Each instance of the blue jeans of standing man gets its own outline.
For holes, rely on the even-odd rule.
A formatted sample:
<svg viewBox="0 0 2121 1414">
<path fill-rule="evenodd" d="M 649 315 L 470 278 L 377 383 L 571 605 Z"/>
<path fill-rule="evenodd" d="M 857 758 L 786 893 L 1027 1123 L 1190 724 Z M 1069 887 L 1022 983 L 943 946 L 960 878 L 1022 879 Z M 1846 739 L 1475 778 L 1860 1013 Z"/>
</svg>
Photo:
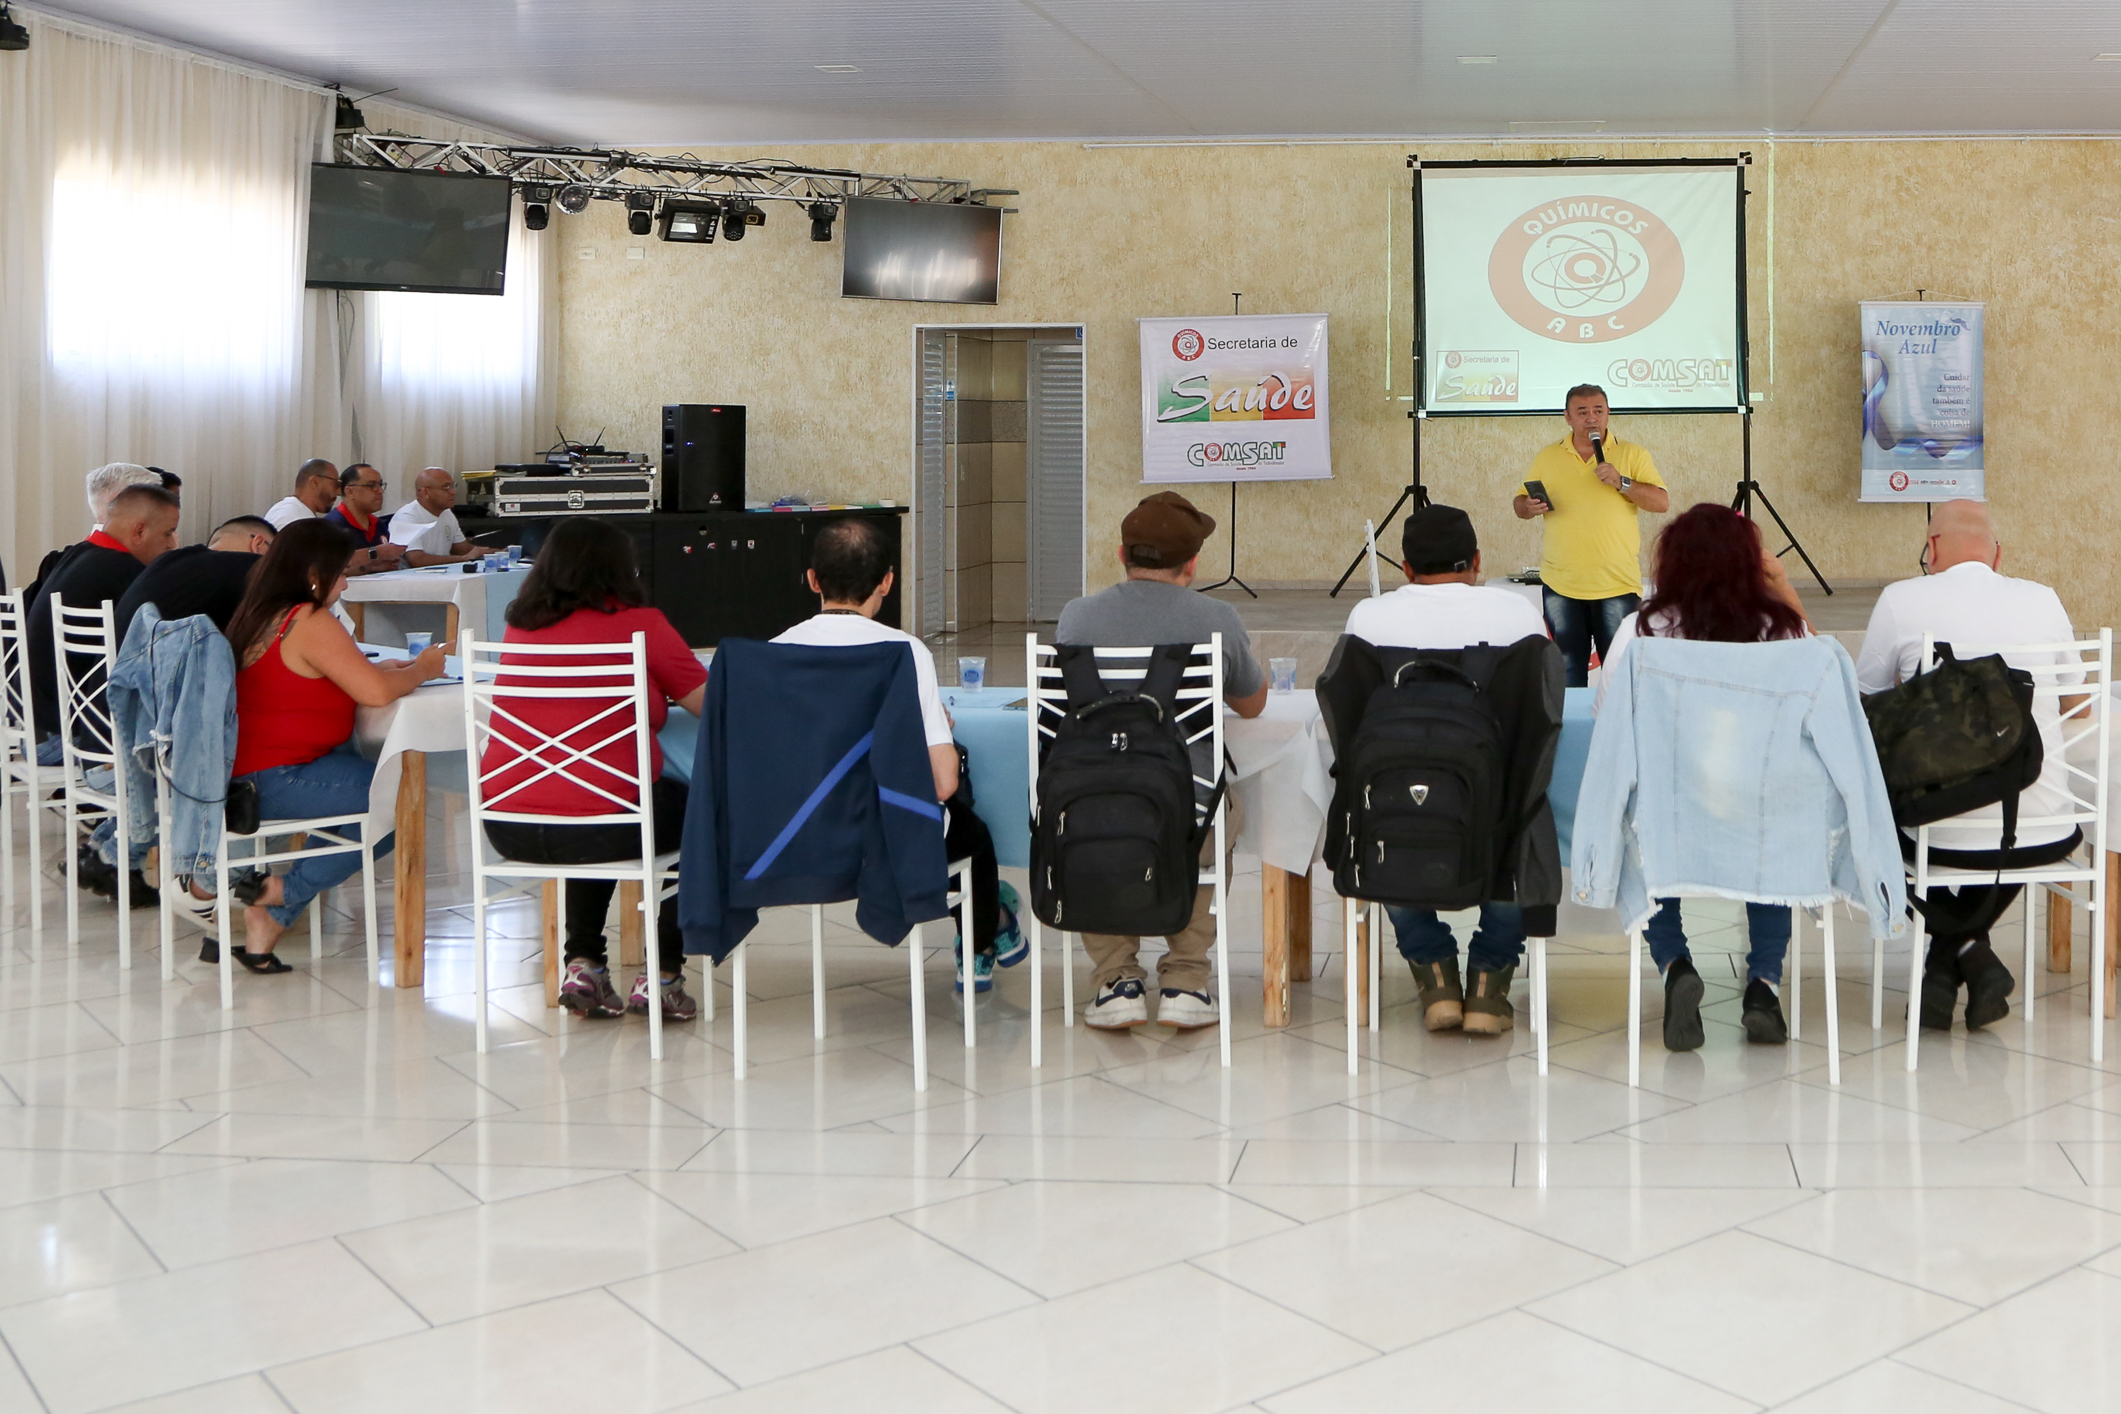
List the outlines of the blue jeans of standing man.
<svg viewBox="0 0 2121 1414">
<path fill-rule="evenodd" d="M 1746 906 L 1749 947 L 1747 977 L 1780 984 L 1784 961 L 1792 929 L 1792 915 L 1789 907 L 1748 902 Z M 1690 955 L 1681 918 L 1679 898 L 1659 899 L 1659 906 L 1644 928 L 1652 958 L 1661 972 L 1679 957 Z"/>
<path fill-rule="evenodd" d="M 1481 905 L 1479 920 L 1466 952 L 1469 972 L 1494 972 L 1516 965 L 1521 959 L 1525 933 L 1521 908 L 1512 902 L 1488 902 Z M 1386 911 L 1394 926 L 1402 956 L 1411 963 L 1421 965 L 1456 960 L 1458 944 L 1451 930 L 1434 911 L 1387 906 Z"/>
<path fill-rule="evenodd" d="M 1544 616 L 1565 663 L 1567 686 L 1586 687 L 1590 656 L 1594 642 L 1601 660 L 1607 655 L 1613 637 L 1623 619 L 1640 608 L 1640 594 L 1627 594 L 1594 600 L 1571 599 L 1548 588 L 1543 590 Z"/>
<path fill-rule="evenodd" d="M 269 768 L 236 779 L 256 782 L 261 816 L 265 821 L 360 814 L 366 811 L 375 764 L 359 756 L 351 741 L 307 763 Z M 361 866 L 361 856 L 350 852 L 297 861 L 283 878 L 284 902 L 267 910 L 284 927 L 293 925 L 316 894 L 353 876 Z M 375 845 L 379 859 L 390 851 L 394 838 L 388 834 Z M 345 830 L 347 837 L 359 839 L 358 826 Z"/>
</svg>

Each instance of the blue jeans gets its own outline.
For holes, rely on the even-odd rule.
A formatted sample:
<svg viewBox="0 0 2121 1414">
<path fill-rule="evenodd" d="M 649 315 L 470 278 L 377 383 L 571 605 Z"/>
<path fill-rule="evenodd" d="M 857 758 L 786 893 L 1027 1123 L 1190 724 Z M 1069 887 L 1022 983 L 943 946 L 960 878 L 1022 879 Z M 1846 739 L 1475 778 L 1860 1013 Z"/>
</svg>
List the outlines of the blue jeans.
<svg viewBox="0 0 2121 1414">
<path fill-rule="evenodd" d="M 1549 588 L 1543 590 L 1544 616 L 1564 660 L 1568 687 L 1587 687 L 1590 653 L 1594 642 L 1602 662 L 1609 651 L 1611 641 L 1622 620 L 1641 606 L 1640 594 L 1627 594 L 1596 600 L 1581 600 L 1565 597 Z"/>
<path fill-rule="evenodd" d="M 1747 978 L 1779 983 L 1792 927 L 1792 914 L 1789 907 L 1748 902 L 1746 906 L 1749 945 Z M 1659 906 L 1644 930 L 1653 959 L 1661 972 L 1680 957 L 1690 957 L 1681 917 L 1679 898 L 1659 899 Z"/>
<path fill-rule="evenodd" d="M 361 757 L 350 742 L 308 763 L 269 768 L 236 779 L 256 782 L 261 814 L 265 821 L 365 813 L 375 765 Z M 356 874 L 362 864 L 359 854 L 345 853 L 296 861 L 283 880 L 284 902 L 267 910 L 282 927 L 293 925 L 316 894 Z M 394 837 L 387 835 L 375 845 L 378 858 L 390 852 Z M 359 838 L 358 826 L 346 831 L 351 838 Z"/>
<path fill-rule="evenodd" d="M 1468 970 L 1475 972 L 1493 972 L 1516 965 L 1521 959 L 1525 933 L 1521 908 L 1513 903 L 1489 902 L 1481 904 L 1479 920 L 1467 949 Z M 1453 933 L 1434 911 L 1387 906 L 1386 911 L 1394 926 L 1403 958 L 1417 965 L 1456 960 L 1457 944 Z"/>
</svg>

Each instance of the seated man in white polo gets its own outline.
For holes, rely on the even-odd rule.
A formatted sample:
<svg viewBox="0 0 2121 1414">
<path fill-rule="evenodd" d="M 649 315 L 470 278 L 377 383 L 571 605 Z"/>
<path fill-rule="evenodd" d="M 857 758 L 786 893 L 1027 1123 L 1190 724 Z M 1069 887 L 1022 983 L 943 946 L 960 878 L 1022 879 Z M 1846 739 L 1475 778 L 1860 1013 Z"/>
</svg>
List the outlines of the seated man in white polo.
<svg viewBox="0 0 2121 1414">
<path fill-rule="evenodd" d="M 399 509 L 390 520 L 389 538 L 392 543 L 405 547 L 405 562 L 413 567 L 462 562 L 479 557 L 478 549 L 465 537 L 453 511 L 457 491 L 452 475 L 442 468 L 430 467 L 419 473 L 415 480 L 415 499 Z"/>
<path fill-rule="evenodd" d="M 2053 588 L 1998 573 L 2002 552 L 1985 504 L 1958 499 L 1937 506 L 1928 526 L 1927 575 L 1886 586 L 1872 613 L 1857 662 L 1858 688 L 1866 694 L 1891 688 L 1920 672 L 1924 635 L 1955 645 L 1961 658 L 2001 651 L 2006 663 L 2022 669 L 2062 662 L 2056 655 L 2012 651 L 2011 644 L 2058 644 L 2076 638 L 2066 611 Z M 1988 928 L 2021 887 L 1976 885 L 1954 890 L 1931 888 L 1924 923 L 1930 940 L 1919 1001 L 1922 1026 L 1949 1030 L 1960 987 L 1966 990 L 1964 1021 L 1971 1031 L 2006 1017 L 2014 977 L 1990 946 Z M 1955 819 L 1995 820 L 1994 830 L 1975 840 L 1954 829 L 1950 847 L 1932 846 L 1931 862 L 1966 868 L 2026 867 L 2059 859 L 2071 852 L 2081 833 L 2068 826 L 2022 826 L 2007 860 L 2001 847 L 2002 809 L 1998 804 Z M 2045 748 L 2040 777 L 2019 796 L 2020 817 L 2068 814 L 2073 806 L 2062 748 L 2060 713 L 2082 699 L 2057 700 L 2037 697 L 2032 710 Z"/>
<path fill-rule="evenodd" d="M 1548 632 L 1543 616 L 1526 598 L 1509 590 L 1479 586 L 1481 558 L 1471 519 L 1459 508 L 1433 504 L 1419 509 L 1402 524 L 1402 568 L 1408 583 L 1391 593 L 1356 604 L 1344 632 L 1378 647 L 1455 650 L 1479 643 L 1505 645 Z M 1468 975 L 1461 981 L 1457 940 L 1435 911 L 1387 906 L 1401 952 L 1413 971 L 1428 1031 L 1461 1029 L 1470 1034 L 1495 1035 L 1512 1029 L 1515 1017 L 1507 995 L 1526 937 L 1522 910 L 1515 902 L 1483 902 L 1468 948 Z"/>
</svg>

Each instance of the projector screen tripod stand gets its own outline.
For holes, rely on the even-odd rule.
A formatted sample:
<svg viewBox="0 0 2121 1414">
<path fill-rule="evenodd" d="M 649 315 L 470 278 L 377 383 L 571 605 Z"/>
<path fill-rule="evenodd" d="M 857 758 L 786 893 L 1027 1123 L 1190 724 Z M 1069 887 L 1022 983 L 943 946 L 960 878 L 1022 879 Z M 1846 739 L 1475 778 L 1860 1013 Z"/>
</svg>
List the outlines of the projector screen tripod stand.
<svg viewBox="0 0 2121 1414">
<path fill-rule="evenodd" d="M 1782 550 L 1775 552 L 1778 558 L 1794 550 L 1825 594 L 1831 596 L 1834 592 L 1763 488 L 1753 475 L 1752 464 L 1751 411 L 1748 407 L 1742 418 L 1744 446 L 1742 478 L 1737 484 L 1731 508 L 1749 519 L 1756 519 L 1752 504 L 1756 499 L 1766 510 L 1788 543 Z"/>
<path fill-rule="evenodd" d="M 1410 476 L 1410 480 L 1375 527 L 1376 541 L 1383 542 L 1388 525 L 1406 507 L 1410 512 L 1427 507 L 1431 499 L 1421 480 L 1420 452 L 1421 416 L 1419 412 L 1409 411 L 1413 431 Z M 1362 565 L 1364 559 L 1371 551 L 1367 542 L 1356 554 L 1328 595 L 1335 598 Z"/>
</svg>

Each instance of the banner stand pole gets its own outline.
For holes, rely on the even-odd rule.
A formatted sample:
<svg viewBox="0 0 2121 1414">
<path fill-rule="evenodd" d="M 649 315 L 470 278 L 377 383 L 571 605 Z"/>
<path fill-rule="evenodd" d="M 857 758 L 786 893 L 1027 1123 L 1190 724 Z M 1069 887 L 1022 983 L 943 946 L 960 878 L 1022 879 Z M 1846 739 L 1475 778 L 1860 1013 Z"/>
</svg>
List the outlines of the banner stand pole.
<svg viewBox="0 0 2121 1414">
<path fill-rule="evenodd" d="M 1790 544 L 1777 553 L 1778 558 L 1794 550 L 1825 594 L 1831 596 L 1835 593 L 1759 483 L 1752 476 L 1752 409 L 1749 405 L 1742 415 L 1743 437 L 1743 472 L 1732 503 L 1732 509 L 1749 519 L 1753 518 L 1752 501 L 1756 496 Z"/>
<path fill-rule="evenodd" d="M 1237 553 L 1236 527 L 1237 523 L 1237 482 L 1233 481 L 1229 484 L 1231 503 L 1229 525 L 1230 548 L 1229 571 L 1225 578 L 1214 583 L 1197 587 L 1198 592 L 1205 592 L 1234 584 L 1252 598 L 1258 599 L 1257 593 L 1236 574 Z"/>
</svg>

